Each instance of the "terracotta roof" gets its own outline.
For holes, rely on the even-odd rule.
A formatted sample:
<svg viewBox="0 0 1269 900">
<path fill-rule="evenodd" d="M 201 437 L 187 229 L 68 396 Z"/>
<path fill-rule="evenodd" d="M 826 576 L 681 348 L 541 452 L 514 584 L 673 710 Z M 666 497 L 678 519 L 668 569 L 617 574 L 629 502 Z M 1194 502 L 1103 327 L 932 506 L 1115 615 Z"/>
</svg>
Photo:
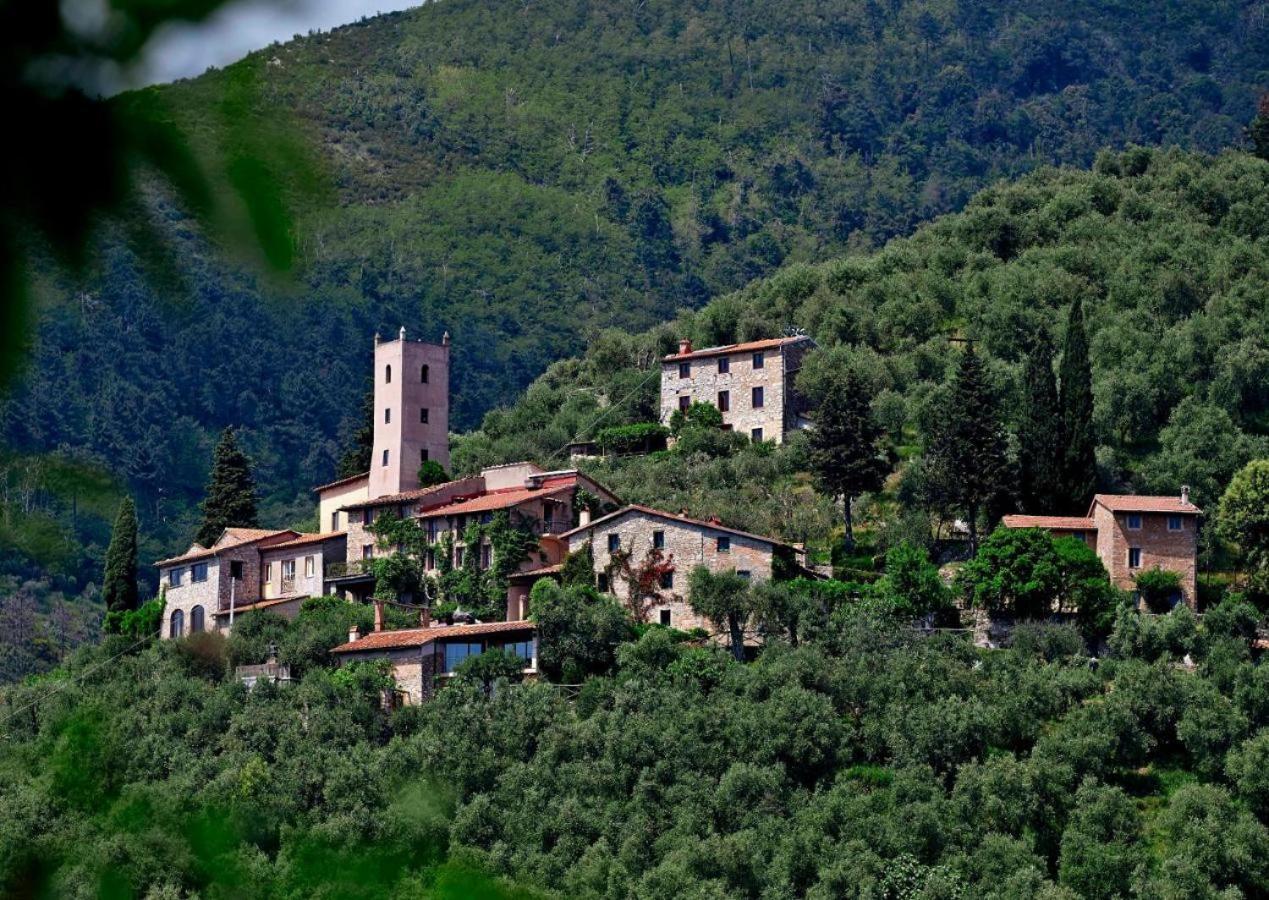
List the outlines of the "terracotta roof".
<svg viewBox="0 0 1269 900">
<path fill-rule="evenodd" d="M 225 530 L 212 547 L 204 548 L 196 543 L 183 554 L 154 562 L 155 566 L 165 566 L 215 557 L 219 551 L 229 549 L 269 538 L 274 536 L 288 534 L 296 535 L 300 533 L 287 529 L 257 529 L 233 527 Z"/>
<path fill-rule="evenodd" d="M 786 345 L 811 340 L 807 335 L 767 339 L 705 348 L 685 353 L 676 353 L 667 355 L 662 359 L 666 362 L 675 362 L 695 358 L 780 348 Z"/>
<path fill-rule="evenodd" d="M 235 604 L 234 609 L 235 615 L 250 611 L 268 608 L 281 604 L 308 599 L 308 595 L 300 593 L 288 596 L 253 602 L 248 604 Z M 213 615 L 228 617 L 230 612 L 228 608 L 215 610 Z"/>
<path fill-rule="evenodd" d="M 1004 525 L 1009 528 L 1040 528 L 1058 530 L 1097 530 L 1092 518 L 1085 517 L 1029 515 L 1014 514 L 1004 516 L 1002 520 Z"/>
<path fill-rule="evenodd" d="M 420 517 L 426 517 L 468 514 L 510 508 L 528 500 L 549 496 L 577 485 L 578 481 L 577 475 L 543 480 L 539 488 L 516 487 L 492 491 L 464 499 L 457 499 L 431 507 L 424 507 L 417 512 Z"/>
<path fill-rule="evenodd" d="M 341 509 L 346 510 L 366 508 L 405 503 L 425 498 L 455 483 L 452 481 L 391 495 L 387 495 L 344 505 Z M 477 479 L 457 479 L 460 481 L 475 480 Z"/>
<path fill-rule="evenodd" d="M 563 569 L 563 564 L 561 563 L 512 573 L 507 577 L 511 580 L 530 578 L 536 578 L 561 573 Z"/>
<path fill-rule="evenodd" d="M 776 546 L 781 546 L 796 550 L 792 545 L 782 540 L 729 527 L 716 522 L 694 519 L 644 506 L 633 504 L 559 535 L 564 538 L 593 528 L 600 524 L 632 512 L 638 512 L 678 523 L 691 525 L 734 534 L 767 543 Z"/>
<path fill-rule="evenodd" d="M 370 472 L 349 476 L 316 486 L 311 490 L 316 492 L 346 484 L 361 479 L 368 479 Z"/>
<path fill-rule="evenodd" d="M 347 537 L 346 532 L 329 532 L 313 534 L 301 534 L 298 538 L 271 545 L 262 549 L 272 550 L 283 549 L 313 544 Z"/>
<path fill-rule="evenodd" d="M 1091 516 L 1093 506 L 1100 504 L 1114 512 L 1154 512 L 1198 515 L 1202 515 L 1202 510 L 1188 501 L 1183 502 L 1179 496 L 1163 496 L 1096 494 L 1089 511 Z"/>
<path fill-rule="evenodd" d="M 438 639 L 536 630 L 534 623 L 529 621 L 514 621 L 445 626 L 435 626 L 401 630 L 374 632 L 361 637 L 356 641 L 343 644 L 334 648 L 331 652 L 338 653 L 421 647 Z"/>
</svg>

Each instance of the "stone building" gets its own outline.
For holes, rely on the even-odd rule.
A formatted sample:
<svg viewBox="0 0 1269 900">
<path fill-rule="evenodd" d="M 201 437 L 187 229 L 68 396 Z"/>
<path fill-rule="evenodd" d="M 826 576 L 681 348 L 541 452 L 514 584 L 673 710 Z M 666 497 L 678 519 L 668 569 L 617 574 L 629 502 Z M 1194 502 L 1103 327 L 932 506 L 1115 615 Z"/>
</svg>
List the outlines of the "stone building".
<svg viewBox="0 0 1269 900">
<path fill-rule="evenodd" d="M 532 622 L 516 621 L 454 625 L 433 624 L 425 618 L 420 628 L 376 631 L 363 636 L 354 628 L 349 632 L 348 642 L 332 649 L 340 665 L 355 661 L 387 659 L 391 663 L 398 704 L 417 704 L 431 697 L 448 680 L 463 661 L 491 649 L 500 649 L 519 656 L 524 662 L 523 679 L 535 679 L 538 673 L 536 630 Z"/>
<path fill-rule="evenodd" d="M 678 352 L 663 357 L 661 377 L 661 422 L 667 425 L 674 413 L 696 403 L 714 405 L 721 413 L 725 429 L 738 431 L 756 441 L 768 440 L 781 443 L 788 433 L 807 426 L 805 401 L 795 389 L 795 381 L 805 354 L 816 345 L 808 336 L 794 336 L 727 345 L 694 350 L 690 340 L 681 340 Z"/>
<path fill-rule="evenodd" d="M 1189 489 L 1183 487 L 1179 497 L 1099 494 L 1095 496 L 1086 517 L 1011 515 L 1004 517 L 1003 524 L 1010 528 L 1040 528 L 1059 535 L 1078 537 L 1094 549 L 1106 568 L 1112 584 L 1125 591 L 1135 592 L 1136 577 L 1142 572 L 1157 569 L 1177 574 L 1180 579 L 1181 599 L 1193 608 L 1197 608 L 1197 541 L 1201 510 L 1189 501 Z"/>
<path fill-rule="evenodd" d="M 632 564 L 638 566 L 655 550 L 673 567 L 661 580 L 659 596 L 652 603 L 649 620 L 684 630 L 700 627 L 710 630 L 714 627 L 691 609 L 688 579 L 692 570 L 701 565 L 716 573 L 731 570 L 756 582 L 800 571 L 800 550 L 779 540 L 730 528 L 715 520 L 699 520 L 633 504 L 564 533 L 570 554 L 590 546 L 599 589 L 628 601 L 628 588 L 613 566 L 616 553 L 628 554 Z"/>
</svg>

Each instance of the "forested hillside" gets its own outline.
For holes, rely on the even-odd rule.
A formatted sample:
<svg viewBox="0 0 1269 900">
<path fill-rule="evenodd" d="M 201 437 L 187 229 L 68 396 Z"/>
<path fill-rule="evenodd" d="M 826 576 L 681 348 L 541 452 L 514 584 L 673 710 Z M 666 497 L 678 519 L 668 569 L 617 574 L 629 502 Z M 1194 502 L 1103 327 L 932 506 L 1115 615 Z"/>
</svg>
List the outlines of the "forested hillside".
<svg viewBox="0 0 1269 900">
<path fill-rule="evenodd" d="M 214 435 L 226 424 L 240 425 L 267 495 L 261 509 L 270 524 L 291 524 L 310 515 L 309 486 L 332 475 L 341 442 L 357 427 L 371 333 L 405 324 L 420 337 L 454 336 L 454 425 L 468 429 L 492 406 L 508 403 L 555 359 L 576 355 L 605 326 L 638 331 L 785 266 L 830 259 L 908 232 L 919 222 L 962 205 L 993 181 L 1052 163 L 1088 165 L 1099 148 L 1135 142 L 1215 150 L 1240 143 L 1269 57 L 1269 17 L 1259 2 L 915 2 L 591 2 L 493 3 L 447 0 L 264 50 L 229 70 L 153 91 L 208 154 L 227 153 L 227 118 L 298 119 L 332 175 L 333 197 L 299 204 L 295 283 L 278 284 L 241 269 L 205 244 L 182 211 L 163 207 L 184 286 L 149 281 L 119 235 L 104 235 L 91 277 L 78 284 L 51 270 L 40 274 L 41 306 L 31 367 L 0 408 L 1 471 L 5 567 L 26 575 L 61 572 L 77 590 L 94 573 L 105 522 L 47 472 L 50 464 L 98 466 L 137 498 L 147 556 L 188 541 Z M 867 321 L 905 346 L 929 339 L 926 307 L 913 308 L 913 322 L 892 318 L 896 300 L 859 293 L 825 330 L 844 340 Z M 1106 404 L 1107 427 L 1149 442 L 1148 414 L 1174 406 L 1175 386 L 1128 411 Z M 1135 320 L 1106 308 L 1098 316 L 1135 340 Z M 1171 274 L 1180 307 L 1197 302 L 1179 271 Z"/>
</svg>

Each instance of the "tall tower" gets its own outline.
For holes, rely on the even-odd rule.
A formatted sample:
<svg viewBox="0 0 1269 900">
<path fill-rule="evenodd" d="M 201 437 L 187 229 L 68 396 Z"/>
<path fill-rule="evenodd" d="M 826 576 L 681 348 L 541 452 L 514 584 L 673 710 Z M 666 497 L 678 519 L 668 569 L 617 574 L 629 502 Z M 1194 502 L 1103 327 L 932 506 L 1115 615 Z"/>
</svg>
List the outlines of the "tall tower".
<svg viewBox="0 0 1269 900">
<path fill-rule="evenodd" d="M 421 464 L 430 458 L 449 470 L 448 424 L 449 338 L 447 333 L 440 345 L 407 340 L 402 326 L 397 340 L 382 342 L 376 334 L 374 356 L 374 445 L 369 478 L 369 499 L 419 488 L 418 471 Z"/>
</svg>

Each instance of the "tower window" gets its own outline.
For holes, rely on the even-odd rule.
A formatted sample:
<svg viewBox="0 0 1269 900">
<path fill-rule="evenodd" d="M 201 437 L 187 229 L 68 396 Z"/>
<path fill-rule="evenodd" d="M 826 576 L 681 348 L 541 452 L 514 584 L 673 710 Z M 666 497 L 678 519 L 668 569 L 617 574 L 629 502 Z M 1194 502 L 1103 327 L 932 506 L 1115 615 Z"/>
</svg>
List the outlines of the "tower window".
<svg viewBox="0 0 1269 900">
<path fill-rule="evenodd" d="M 384 421 L 386 425 L 391 423 L 391 408 L 385 408 L 384 413 Z"/>
<path fill-rule="evenodd" d="M 389 464 L 389 449 L 384 449 L 382 453 L 382 466 L 386 468 Z"/>
<path fill-rule="evenodd" d="M 429 366 L 424 364 L 421 368 L 421 383 L 429 383 Z"/>
<path fill-rule="evenodd" d="M 429 409 L 425 407 L 420 409 L 420 414 L 419 419 L 420 423 L 425 424 L 429 423 Z"/>
<path fill-rule="evenodd" d="M 392 379 L 392 369 L 390 364 L 385 367 L 385 383 L 391 383 Z"/>
<path fill-rule="evenodd" d="M 422 448 L 420 452 L 421 454 L 421 461 L 425 462 L 429 460 L 429 452 L 427 448 Z"/>
</svg>

